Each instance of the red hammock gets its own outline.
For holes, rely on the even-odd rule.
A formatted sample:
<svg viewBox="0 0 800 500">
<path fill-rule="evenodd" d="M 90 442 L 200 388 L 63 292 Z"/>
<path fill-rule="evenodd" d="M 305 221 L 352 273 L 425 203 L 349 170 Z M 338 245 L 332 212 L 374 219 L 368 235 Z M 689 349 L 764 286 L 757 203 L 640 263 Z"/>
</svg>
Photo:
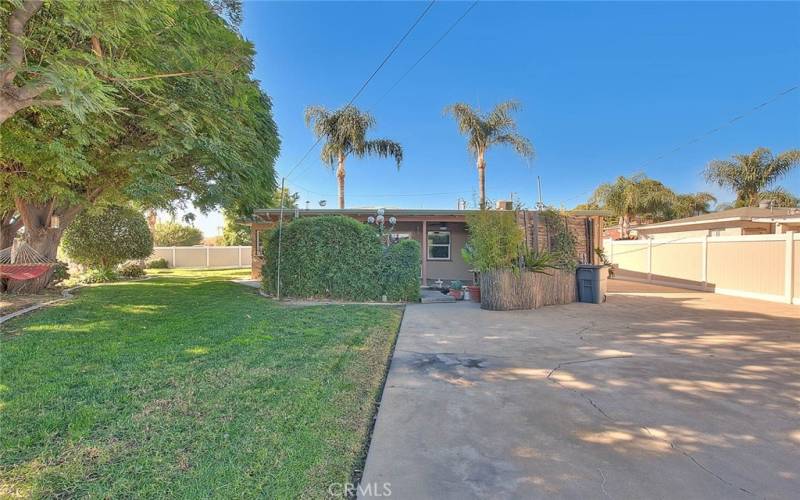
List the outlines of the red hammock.
<svg viewBox="0 0 800 500">
<path fill-rule="evenodd" d="M 50 264 L 0 264 L 0 278 L 7 278 L 15 280 L 28 280 L 38 278 L 47 272 L 50 268 Z"/>
</svg>

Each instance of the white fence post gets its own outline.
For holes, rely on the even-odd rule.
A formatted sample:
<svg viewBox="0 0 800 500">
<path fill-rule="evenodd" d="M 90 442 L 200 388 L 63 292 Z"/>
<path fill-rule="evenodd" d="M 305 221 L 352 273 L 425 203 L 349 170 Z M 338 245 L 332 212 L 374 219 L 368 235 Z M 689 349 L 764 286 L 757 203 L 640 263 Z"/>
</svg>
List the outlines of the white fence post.
<svg viewBox="0 0 800 500">
<path fill-rule="evenodd" d="M 703 290 L 707 290 L 708 272 L 708 234 L 703 236 L 702 247 L 702 259 L 701 263 L 702 277 L 702 286 Z"/>
<path fill-rule="evenodd" d="M 611 263 L 614 263 L 614 242 L 613 238 L 609 240 L 610 254 L 609 258 Z"/>
<path fill-rule="evenodd" d="M 172 249 L 172 266 L 173 268 L 177 268 L 176 255 L 176 247 L 173 246 Z"/>
<path fill-rule="evenodd" d="M 648 238 L 647 271 L 647 277 L 648 281 L 652 281 L 652 271 L 653 249 L 653 238 Z"/>
<path fill-rule="evenodd" d="M 784 293 L 785 299 L 788 304 L 792 304 L 794 291 L 793 274 L 794 248 L 794 231 L 789 231 L 785 233 L 786 238 L 785 243 L 785 263 L 784 286 Z"/>
<path fill-rule="evenodd" d="M 210 266 L 210 247 L 208 246 L 206 246 L 206 268 L 209 268 Z"/>
</svg>

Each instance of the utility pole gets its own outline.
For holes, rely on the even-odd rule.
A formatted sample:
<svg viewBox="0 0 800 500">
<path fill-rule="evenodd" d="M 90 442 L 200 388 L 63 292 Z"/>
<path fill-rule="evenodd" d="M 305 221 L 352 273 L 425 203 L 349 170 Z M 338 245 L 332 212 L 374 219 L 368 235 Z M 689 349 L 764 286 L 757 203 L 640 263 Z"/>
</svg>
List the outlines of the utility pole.
<svg viewBox="0 0 800 500">
<path fill-rule="evenodd" d="M 284 197 L 285 189 L 284 191 L 285 176 L 281 182 L 280 212 L 279 221 L 279 235 L 278 250 L 277 271 L 277 275 L 276 290 L 277 300 L 280 300 L 281 281 L 280 277 L 281 267 L 282 234 L 282 228 L 284 205 Z"/>
<path fill-rule="evenodd" d="M 537 176 L 537 184 L 538 196 L 538 200 L 536 204 L 537 208 L 537 210 L 541 211 L 544 209 L 544 205 L 542 199 L 542 192 L 541 181 L 540 176 Z"/>
</svg>

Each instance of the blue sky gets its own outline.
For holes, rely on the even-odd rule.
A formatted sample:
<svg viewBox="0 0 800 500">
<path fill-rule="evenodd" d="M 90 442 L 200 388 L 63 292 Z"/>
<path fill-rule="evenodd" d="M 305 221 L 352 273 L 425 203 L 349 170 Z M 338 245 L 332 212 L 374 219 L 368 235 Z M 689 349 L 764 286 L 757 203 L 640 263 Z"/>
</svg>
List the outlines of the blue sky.
<svg viewBox="0 0 800 500">
<path fill-rule="evenodd" d="M 765 146 L 776 152 L 800 146 L 800 88 L 711 135 L 657 161 L 653 159 L 800 83 L 800 3 L 480 3 L 397 87 L 378 101 L 394 83 L 470 4 L 438 1 L 355 103 L 372 112 L 378 121 L 372 137 L 387 137 L 402 143 L 406 157 L 399 172 L 388 159 L 348 160 L 347 203 L 350 207 L 370 205 L 454 209 L 458 196 L 474 200 L 478 174 L 452 119 L 442 116 L 443 106 L 460 100 L 486 109 L 503 100 L 515 98 L 525 106 L 518 116 L 519 130 L 533 141 L 538 157 L 529 165 L 506 148 L 493 150 L 487 156 L 487 195 L 494 199 L 507 198 L 511 192 L 531 206 L 535 200 L 536 175 L 542 176 L 545 203 L 568 208 L 584 201 L 598 183 L 641 171 L 680 192 L 708 190 L 729 201 L 733 196 L 705 183 L 700 173 L 708 161 Z M 277 170 L 285 176 L 315 141 L 303 121 L 303 108 L 312 103 L 334 108 L 345 104 L 425 7 L 426 3 L 290 3 L 246 2 L 242 33 L 257 46 L 256 77 L 273 100 L 275 117 L 283 143 Z M 316 149 L 288 179 L 290 187 L 315 206 L 320 198 L 335 206 L 337 180 L 321 163 Z M 780 184 L 800 195 L 799 168 Z"/>
</svg>

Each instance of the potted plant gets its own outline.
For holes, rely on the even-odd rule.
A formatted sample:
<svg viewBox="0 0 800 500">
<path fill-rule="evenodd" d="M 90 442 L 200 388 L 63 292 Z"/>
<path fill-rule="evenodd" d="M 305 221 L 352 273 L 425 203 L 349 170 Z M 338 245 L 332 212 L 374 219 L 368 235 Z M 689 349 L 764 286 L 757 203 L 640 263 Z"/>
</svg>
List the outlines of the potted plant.
<svg viewBox="0 0 800 500">
<path fill-rule="evenodd" d="M 473 284 L 465 286 L 469 296 L 470 300 L 474 302 L 480 303 L 481 299 L 480 298 L 479 271 L 475 268 L 472 269 L 473 277 Z M 463 260 L 469 265 L 476 266 L 477 258 L 474 247 L 468 242 L 461 251 Z"/>
<path fill-rule="evenodd" d="M 461 281 L 457 280 L 451 281 L 449 295 L 454 297 L 455 300 L 463 300 L 463 289 L 464 287 Z"/>
</svg>

